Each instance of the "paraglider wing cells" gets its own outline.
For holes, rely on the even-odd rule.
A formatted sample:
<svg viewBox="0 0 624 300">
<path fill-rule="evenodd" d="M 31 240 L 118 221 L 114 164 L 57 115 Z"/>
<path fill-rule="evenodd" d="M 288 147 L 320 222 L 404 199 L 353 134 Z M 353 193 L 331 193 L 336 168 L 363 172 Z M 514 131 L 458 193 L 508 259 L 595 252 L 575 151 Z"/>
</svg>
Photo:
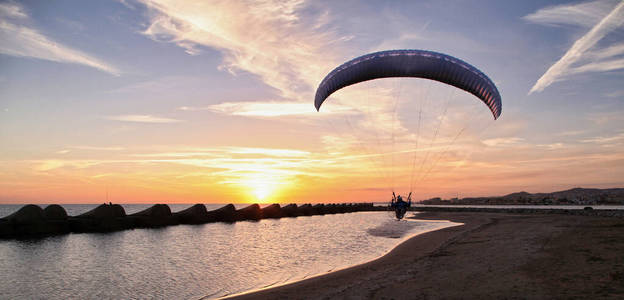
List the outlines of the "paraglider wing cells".
<svg viewBox="0 0 624 300">
<path fill-rule="evenodd" d="M 501 97 L 494 83 L 481 71 L 469 64 L 459 59 L 445 54 L 423 50 L 389 50 L 364 55 L 342 64 L 327 75 L 320 84 L 316 92 L 315 101 L 315 106 L 317 110 L 330 95 L 341 88 L 364 81 L 381 78 L 396 77 L 413 77 L 430 79 L 448 84 L 469 92 L 483 101 L 491 111 L 496 120 L 502 112 Z"/>
</svg>

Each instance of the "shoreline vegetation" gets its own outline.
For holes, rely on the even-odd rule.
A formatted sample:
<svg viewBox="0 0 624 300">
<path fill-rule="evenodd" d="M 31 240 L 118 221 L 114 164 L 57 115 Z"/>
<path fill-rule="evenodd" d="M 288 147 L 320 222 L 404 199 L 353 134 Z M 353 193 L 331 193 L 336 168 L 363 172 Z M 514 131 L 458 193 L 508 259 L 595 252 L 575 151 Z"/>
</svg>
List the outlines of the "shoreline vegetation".
<svg viewBox="0 0 624 300">
<path fill-rule="evenodd" d="M 280 286 L 230 296 L 226 299 L 420 299 L 442 298 L 463 299 L 586 298 L 620 298 L 624 296 L 624 263 L 621 254 L 624 249 L 624 240 L 618 237 L 624 236 L 624 218 L 603 217 L 590 215 L 502 213 L 453 211 L 440 210 L 419 213 L 413 218 L 423 220 L 446 220 L 465 224 L 429 232 L 410 238 L 382 257 L 367 263 L 327 274 Z"/>
</svg>

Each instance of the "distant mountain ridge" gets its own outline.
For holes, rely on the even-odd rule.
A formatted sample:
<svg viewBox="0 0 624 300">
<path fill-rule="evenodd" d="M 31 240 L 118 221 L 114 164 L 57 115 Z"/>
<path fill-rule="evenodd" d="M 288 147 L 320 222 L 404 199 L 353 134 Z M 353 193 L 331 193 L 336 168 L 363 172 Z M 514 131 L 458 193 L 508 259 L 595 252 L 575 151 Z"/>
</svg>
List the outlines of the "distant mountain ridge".
<svg viewBox="0 0 624 300">
<path fill-rule="evenodd" d="M 573 188 L 568 190 L 560 191 L 549 193 L 530 193 L 523 191 L 509 194 L 504 196 L 484 197 L 453 198 L 446 200 L 435 198 L 421 201 L 422 204 L 437 205 L 446 205 L 450 204 L 467 205 L 624 205 L 624 188 L 597 189 L 595 188 Z"/>
</svg>

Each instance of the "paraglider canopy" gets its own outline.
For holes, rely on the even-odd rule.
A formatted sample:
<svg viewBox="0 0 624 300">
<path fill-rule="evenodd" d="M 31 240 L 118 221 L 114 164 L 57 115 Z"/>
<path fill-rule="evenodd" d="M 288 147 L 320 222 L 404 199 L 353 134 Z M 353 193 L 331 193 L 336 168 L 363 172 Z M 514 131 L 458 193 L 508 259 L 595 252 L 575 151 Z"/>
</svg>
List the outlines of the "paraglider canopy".
<svg viewBox="0 0 624 300">
<path fill-rule="evenodd" d="M 501 97 L 494 83 L 482 72 L 473 66 L 457 58 L 437 52 L 422 50 L 391 50 L 367 54 L 351 60 L 334 69 L 322 81 L 317 89 L 315 99 L 315 106 L 318 111 L 324 101 L 334 92 L 344 87 L 364 81 L 381 78 L 396 77 L 412 77 L 430 79 L 451 85 L 466 91 L 476 96 L 486 104 L 496 120 L 502 111 Z"/>
<path fill-rule="evenodd" d="M 371 117 L 370 97 L 362 102 L 362 106 L 369 105 L 368 109 L 357 109 L 363 114 L 361 126 L 365 134 L 369 132 L 375 135 L 368 139 L 359 137 L 347 115 L 344 116 L 347 126 L 353 133 L 346 137 L 353 137 L 361 143 L 354 143 L 368 160 L 378 160 L 379 166 L 372 164 L 393 193 L 393 205 L 397 212 L 397 218 L 401 218 L 405 211 L 406 203 L 395 198 L 396 175 L 410 167 L 409 186 L 410 196 L 416 186 L 426 178 L 459 138 L 468 126 L 478 126 L 478 120 L 473 120 L 474 115 L 480 118 L 482 114 L 471 114 L 466 111 L 456 114 L 447 114 L 450 100 L 442 95 L 429 98 L 429 90 L 414 88 L 423 91 L 421 95 L 408 96 L 419 102 L 419 109 L 404 120 L 413 121 L 416 129 L 413 134 L 400 136 L 398 140 L 403 149 L 396 149 L 395 145 L 397 136 L 395 122 L 398 118 L 398 111 L 399 96 L 395 96 L 393 110 L 372 110 Z M 477 68 L 460 59 L 441 53 L 424 50 L 389 50 L 367 54 L 353 59 L 342 64 L 326 75 L 317 88 L 315 98 L 315 106 L 317 111 L 331 94 L 345 87 L 367 81 L 382 78 L 416 78 L 427 79 L 446 84 L 465 91 L 477 97 L 480 101 L 472 104 L 482 109 L 480 102 L 486 105 L 496 121 L 500 116 L 502 111 L 501 95 L 492 80 Z M 459 131 L 455 134 L 442 134 L 442 123 L 447 120 L 456 122 L 445 128 Z M 409 154 L 414 157 L 409 160 L 401 159 L 395 160 L 395 156 Z M 413 144 L 413 149 L 404 149 L 406 144 Z M 421 154 L 419 169 L 417 163 L 417 154 Z M 384 99 L 383 91 L 379 91 L 379 98 Z M 441 107 L 440 114 L 435 114 L 437 107 Z M 466 107 L 463 103 L 457 103 L 457 107 Z M 401 163 L 400 167 L 395 166 L 395 161 Z M 392 137 L 384 141 L 384 135 Z M 390 162 L 384 160 L 386 156 L 390 157 Z M 415 85 L 420 84 L 419 80 L 414 80 Z M 377 126 L 378 122 L 383 122 L 382 126 Z M 365 143 L 368 141 L 376 141 L 376 143 Z M 398 182 L 402 182 L 404 178 L 399 178 Z M 334 130 L 335 124 L 330 124 Z"/>
</svg>

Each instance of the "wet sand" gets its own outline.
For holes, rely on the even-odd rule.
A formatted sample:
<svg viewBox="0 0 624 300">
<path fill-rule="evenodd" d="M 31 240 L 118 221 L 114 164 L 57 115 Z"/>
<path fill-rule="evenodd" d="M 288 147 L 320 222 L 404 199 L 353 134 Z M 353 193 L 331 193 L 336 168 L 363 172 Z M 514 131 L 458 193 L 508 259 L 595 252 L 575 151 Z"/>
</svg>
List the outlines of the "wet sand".
<svg viewBox="0 0 624 300">
<path fill-rule="evenodd" d="M 286 285 L 236 296 L 235 299 L 473 299 L 498 299 L 587 298 L 596 299 L 624 297 L 624 218 L 614 218 L 566 215 L 527 215 L 492 213 L 462 213 L 430 212 L 416 215 L 420 219 L 448 220 L 465 224 L 416 236 L 406 241 L 381 258 L 361 265 Z"/>
</svg>

